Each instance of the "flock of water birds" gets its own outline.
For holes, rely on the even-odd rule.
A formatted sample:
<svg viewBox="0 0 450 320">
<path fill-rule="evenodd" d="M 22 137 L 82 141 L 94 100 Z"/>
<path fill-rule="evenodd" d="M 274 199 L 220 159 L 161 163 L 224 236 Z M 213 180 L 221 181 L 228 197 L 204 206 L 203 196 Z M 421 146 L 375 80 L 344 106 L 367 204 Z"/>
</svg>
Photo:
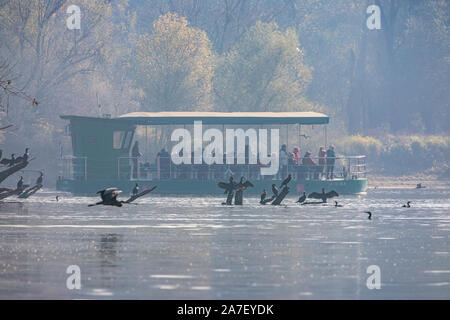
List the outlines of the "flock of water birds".
<svg viewBox="0 0 450 320">
<path fill-rule="evenodd" d="M 90 204 L 87 206 L 108 205 L 120 207 L 124 204 L 136 204 L 132 201 L 149 193 L 158 187 L 155 186 L 139 193 L 139 187 L 137 183 L 133 189 L 131 197 L 124 201 L 118 200 L 117 197 L 123 192 L 117 188 L 112 187 L 101 190 L 96 193 L 101 196 L 101 201 L 94 204 Z M 236 183 L 231 175 L 228 182 L 219 182 L 217 187 L 224 189 L 224 194 L 227 194 L 226 202 L 222 202 L 222 205 L 232 205 L 234 200 L 234 205 L 242 205 L 244 191 L 250 187 L 255 187 L 252 183 L 244 177 L 241 177 L 240 181 Z M 260 197 L 260 204 L 265 205 L 269 203 L 273 205 L 280 205 L 289 192 L 288 184 L 293 179 L 290 173 L 285 180 L 284 179 L 279 187 L 273 183 L 271 187 L 272 194 L 269 198 L 266 189 L 264 189 Z M 322 192 L 313 192 L 308 195 L 304 191 L 303 193 L 296 202 L 302 205 L 327 203 L 327 199 L 340 196 L 335 190 L 327 192 L 322 187 Z M 407 208 L 411 207 L 411 202 L 409 201 L 401 207 Z M 365 211 L 368 215 L 368 219 L 371 220 L 372 215 L 372 211 Z M 334 207 L 342 207 L 344 206 L 335 201 Z M 322 201 L 305 201 L 308 199 L 318 199 Z M 426 188 L 418 183 L 417 188 Z"/>
</svg>

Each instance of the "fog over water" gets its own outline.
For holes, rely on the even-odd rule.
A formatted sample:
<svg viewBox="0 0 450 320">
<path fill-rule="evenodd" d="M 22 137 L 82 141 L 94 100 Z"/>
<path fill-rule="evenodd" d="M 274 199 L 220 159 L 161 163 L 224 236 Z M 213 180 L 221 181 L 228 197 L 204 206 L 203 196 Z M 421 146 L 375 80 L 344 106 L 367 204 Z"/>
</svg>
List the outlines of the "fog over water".
<svg viewBox="0 0 450 320">
<path fill-rule="evenodd" d="M 99 201 L 92 197 L 75 197 L 63 194 L 57 203 L 53 192 L 45 192 L 22 202 L 0 202 L 0 299 L 52 298 L 61 299 L 93 298 L 98 299 L 140 298 L 155 299 L 428 299 L 450 299 L 450 189 L 418 189 L 370 189 L 366 195 L 337 197 L 343 207 L 335 208 L 333 203 L 304 206 L 296 205 L 294 195 L 287 198 L 280 207 L 258 205 L 257 197 L 245 198 L 243 207 L 227 207 L 220 205 L 223 199 L 214 197 L 164 197 L 152 195 L 138 200 L 138 205 L 125 205 L 121 208 L 86 205 Z M 66 286 L 66 270 L 69 265 L 79 265 L 81 272 L 81 290 L 69 290 Z M 368 277 L 367 266 L 378 265 L 381 272 L 381 289 L 369 290 L 366 283 Z M 408 200 L 412 201 L 412 207 L 407 209 L 400 207 Z M 373 212 L 371 221 L 367 217 L 366 210 Z"/>
</svg>

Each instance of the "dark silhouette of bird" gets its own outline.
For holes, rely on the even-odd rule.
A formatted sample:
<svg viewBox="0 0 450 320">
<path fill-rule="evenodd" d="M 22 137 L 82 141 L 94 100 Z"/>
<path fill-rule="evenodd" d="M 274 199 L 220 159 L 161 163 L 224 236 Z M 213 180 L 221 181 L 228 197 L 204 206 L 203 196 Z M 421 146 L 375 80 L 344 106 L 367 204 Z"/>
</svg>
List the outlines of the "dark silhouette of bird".
<svg viewBox="0 0 450 320">
<path fill-rule="evenodd" d="M 36 105 L 36 107 L 39 103 L 34 97 L 32 100 L 32 105 Z"/>
<path fill-rule="evenodd" d="M 263 192 L 260 197 L 260 204 L 262 204 L 266 198 L 267 194 L 266 189 L 264 189 Z"/>
<path fill-rule="evenodd" d="M 305 134 L 301 134 L 300 136 L 306 139 L 310 138 L 309 137 L 309 136 Z"/>
<path fill-rule="evenodd" d="M 7 166 L 9 166 L 9 167 L 14 165 L 15 161 L 15 154 L 12 154 L 10 159 L 5 158 L 0 160 L 0 164 Z"/>
<path fill-rule="evenodd" d="M 275 196 L 278 196 L 279 194 L 279 192 L 277 186 L 274 184 L 272 184 L 272 191 Z"/>
<path fill-rule="evenodd" d="M 410 203 L 412 202 L 408 201 L 407 203 L 402 206 L 402 207 L 406 208 L 410 208 Z"/>
<path fill-rule="evenodd" d="M 38 177 L 36 181 L 36 185 L 42 185 L 43 181 L 43 174 L 44 173 L 40 172 L 40 176 Z"/>
<path fill-rule="evenodd" d="M 335 201 L 333 201 L 335 202 L 335 207 L 342 207 L 344 206 L 337 203 L 339 202 Z"/>
<path fill-rule="evenodd" d="M 244 183 L 245 178 L 243 177 L 241 177 L 240 182 L 237 184 L 235 184 L 235 189 L 238 189 L 245 190 L 249 187 L 254 187 L 254 186 L 251 182 L 247 180 Z"/>
<path fill-rule="evenodd" d="M 325 193 L 325 189 L 323 187 L 322 189 L 322 193 L 320 193 L 314 192 L 308 195 L 308 198 L 321 199 L 323 203 L 326 203 L 328 198 L 336 197 L 339 196 L 337 192 L 333 190 L 327 193 Z"/>
<path fill-rule="evenodd" d="M 127 203 L 125 201 L 121 201 L 117 200 L 117 197 L 122 191 L 118 189 L 113 187 L 114 188 L 107 188 L 103 190 L 98 191 L 97 194 L 100 194 L 102 201 L 98 202 L 94 204 L 90 204 L 89 206 L 102 205 L 108 205 L 121 207 L 123 203 Z"/>
<path fill-rule="evenodd" d="M 416 185 L 416 189 L 426 188 L 426 186 L 422 186 L 422 184 L 420 183 Z"/>
<path fill-rule="evenodd" d="M 368 219 L 371 220 L 372 213 L 370 211 L 366 211 L 364 212 L 368 214 Z"/>
<path fill-rule="evenodd" d="M 137 195 L 139 192 L 139 187 L 137 182 L 132 190 L 132 195 Z"/>
<path fill-rule="evenodd" d="M 233 180 L 233 178 L 234 177 L 230 176 L 229 181 L 228 183 L 224 182 L 219 182 L 218 185 L 221 188 L 225 189 L 224 194 L 226 194 L 234 190 L 236 186 L 236 184 Z"/>
<path fill-rule="evenodd" d="M 57 194 L 56 199 L 57 203 L 59 200 L 59 196 Z"/>
<path fill-rule="evenodd" d="M 296 202 L 297 203 L 302 203 L 306 200 L 307 196 L 306 197 L 306 192 L 303 192 L 303 196 L 302 194 Z"/>
<path fill-rule="evenodd" d="M 275 195 L 272 195 L 272 197 L 265 199 L 261 202 L 260 203 L 264 205 L 268 203 L 273 201 L 276 197 Z"/>
<path fill-rule="evenodd" d="M 21 176 L 18 182 L 17 183 L 16 190 L 20 191 L 21 193 L 25 188 L 29 187 L 29 185 L 25 185 L 23 181 L 24 180 L 22 176 Z"/>
<path fill-rule="evenodd" d="M 284 188 L 282 187 L 285 186 L 290 182 L 292 178 L 291 174 L 289 174 L 288 177 L 283 180 L 280 186 L 280 189 Z"/>
<path fill-rule="evenodd" d="M 21 156 L 16 158 L 15 157 L 14 164 L 19 163 L 25 162 L 28 161 L 29 153 L 29 148 L 26 148 L 24 153 L 23 156 Z"/>
</svg>

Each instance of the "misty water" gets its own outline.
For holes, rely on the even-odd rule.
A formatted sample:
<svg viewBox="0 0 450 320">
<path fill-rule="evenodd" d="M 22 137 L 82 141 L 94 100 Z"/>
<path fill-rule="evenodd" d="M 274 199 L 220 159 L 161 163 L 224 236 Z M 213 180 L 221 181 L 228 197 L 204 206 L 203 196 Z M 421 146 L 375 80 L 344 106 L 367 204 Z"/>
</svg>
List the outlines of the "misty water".
<svg viewBox="0 0 450 320">
<path fill-rule="evenodd" d="M 152 195 L 137 200 L 138 205 L 126 205 L 121 208 L 101 206 L 87 207 L 98 198 L 78 197 L 63 193 L 58 203 L 53 192 L 44 192 L 21 202 L 0 202 L 0 299 L 9 299 L 208 299 L 450 299 L 450 189 L 422 189 L 371 189 L 365 194 L 337 198 L 343 207 L 335 208 L 331 202 L 326 205 L 298 206 L 294 196 L 287 197 L 280 207 L 259 205 L 256 197 L 246 198 L 243 207 L 226 207 L 219 204 L 225 199 L 214 197 L 165 197 Z M 68 265 L 79 265 L 81 272 L 81 290 L 69 290 L 66 286 Z M 380 267 L 381 289 L 367 288 L 367 268 L 372 265 Z M 408 200 L 412 200 L 412 209 L 400 207 Z M 373 212 L 371 221 L 364 210 Z"/>
</svg>

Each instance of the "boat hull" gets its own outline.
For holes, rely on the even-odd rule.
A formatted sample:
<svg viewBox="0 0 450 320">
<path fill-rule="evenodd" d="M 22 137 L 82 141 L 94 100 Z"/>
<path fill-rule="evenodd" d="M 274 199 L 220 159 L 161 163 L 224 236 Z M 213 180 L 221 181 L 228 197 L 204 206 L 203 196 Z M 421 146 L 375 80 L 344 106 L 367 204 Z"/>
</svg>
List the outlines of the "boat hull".
<svg viewBox="0 0 450 320">
<path fill-rule="evenodd" d="M 57 181 L 57 190 L 76 194 L 93 195 L 97 191 L 109 187 L 117 187 L 125 192 L 130 192 L 137 182 L 140 186 L 141 190 L 145 188 L 157 185 L 157 189 L 151 193 L 156 194 L 168 195 L 172 194 L 177 195 L 223 195 L 224 190 L 216 186 L 220 180 L 196 180 L 192 179 L 180 180 L 135 180 L 131 181 L 119 180 L 113 180 L 109 181 L 103 180 L 94 181 L 90 180 L 67 180 L 63 179 Z M 326 190 L 334 190 L 340 194 L 355 194 L 365 192 L 367 188 L 367 178 L 354 179 L 314 180 L 298 180 L 289 182 L 290 194 L 298 194 L 314 192 L 321 192 L 322 188 Z M 245 194 L 252 195 L 260 194 L 264 188 L 270 193 L 272 184 L 280 185 L 282 180 L 253 180 L 254 187 L 246 189 Z"/>
</svg>

